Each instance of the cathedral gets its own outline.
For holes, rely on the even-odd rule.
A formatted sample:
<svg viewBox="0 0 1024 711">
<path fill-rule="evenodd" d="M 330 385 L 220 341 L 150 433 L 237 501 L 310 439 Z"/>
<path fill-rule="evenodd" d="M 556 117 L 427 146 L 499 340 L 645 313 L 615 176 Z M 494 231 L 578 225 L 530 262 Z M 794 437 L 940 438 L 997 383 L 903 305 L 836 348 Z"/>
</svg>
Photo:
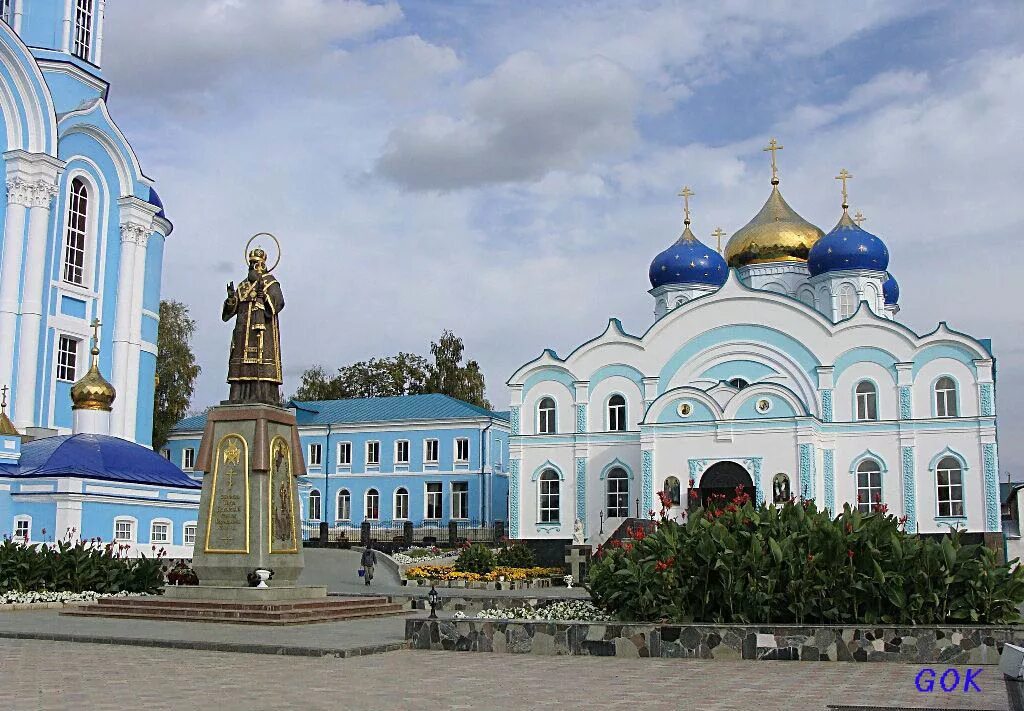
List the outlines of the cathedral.
<svg viewBox="0 0 1024 711">
<path fill-rule="evenodd" d="M 863 228 L 861 214 L 849 215 L 846 170 L 841 171 L 842 203 L 838 221 L 828 234 L 799 215 L 781 195 L 774 138 L 765 150 L 771 153 L 771 189 L 763 208 L 719 250 L 700 242 L 691 229 L 688 188 L 682 189 L 686 213 L 681 237 L 652 260 L 649 273 L 655 322 L 641 335 L 630 334 L 613 318 L 602 333 L 561 357 L 549 349 L 511 375 L 509 536 L 516 539 L 566 541 L 580 525 L 588 543 L 601 542 L 628 518 L 653 516 L 659 491 L 666 493 L 676 515 L 713 495 L 745 490 L 759 502 L 802 498 L 835 512 L 847 504 L 865 512 L 884 511 L 905 518 L 906 531 L 932 535 L 956 528 L 977 534 L 996 534 L 1001 530 L 997 458 L 994 365 L 990 342 L 956 331 L 943 322 L 929 333 L 917 334 L 898 320 L 899 286 L 889 270 L 889 254 L 883 239 Z"/>
<path fill-rule="evenodd" d="M 110 375 L 119 396 L 112 412 L 111 435 L 144 444 L 151 443 L 163 245 L 172 228 L 150 178 L 145 175 L 131 146 L 109 114 L 106 101 L 109 86 L 102 73 L 105 0 L 0 0 L 0 151 L 6 175 L 6 199 L 0 202 L 0 386 L 9 386 L 13 424 L 28 436 L 65 435 L 72 431 L 71 387 L 87 369 L 91 320 L 104 323 L 101 368 Z"/>
</svg>

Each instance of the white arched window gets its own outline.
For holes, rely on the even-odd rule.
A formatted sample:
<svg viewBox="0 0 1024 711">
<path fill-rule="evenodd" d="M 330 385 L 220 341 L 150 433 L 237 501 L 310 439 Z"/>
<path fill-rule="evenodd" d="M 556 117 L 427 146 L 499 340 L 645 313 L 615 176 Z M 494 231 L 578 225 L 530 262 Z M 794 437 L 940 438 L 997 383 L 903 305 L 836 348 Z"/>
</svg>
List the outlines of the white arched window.
<svg viewBox="0 0 1024 711">
<path fill-rule="evenodd" d="M 85 272 L 89 201 L 88 190 L 84 179 L 77 177 L 72 180 L 68 196 L 68 205 L 62 276 L 64 281 L 80 286 L 85 284 Z"/>
<path fill-rule="evenodd" d="M 622 395 L 616 394 L 611 397 L 608 402 L 608 431 L 624 431 L 627 429 L 626 424 L 626 401 Z"/>
<path fill-rule="evenodd" d="M 861 421 L 878 419 L 877 405 L 877 390 L 874 384 L 869 381 L 862 381 L 856 385 L 856 419 Z"/>
<path fill-rule="evenodd" d="M 608 472 L 606 478 L 606 518 L 623 518 L 628 517 L 629 494 L 627 473 L 621 468 L 615 467 Z"/>
<path fill-rule="evenodd" d="M 409 495 L 407 489 L 400 487 L 395 491 L 394 498 L 394 510 L 393 519 L 408 519 L 409 515 Z"/>
<path fill-rule="evenodd" d="M 856 292 L 852 286 L 848 284 L 844 284 L 839 291 L 839 298 L 838 319 L 843 319 L 851 317 L 855 313 L 857 302 Z"/>
<path fill-rule="evenodd" d="M 341 489 L 337 494 L 337 514 L 336 519 L 342 521 L 347 521 L 351 519 L 351 496 L 349 490 L 345 489 Z"/>
<path fill-rule="evenodd" d="M 958 413 L 956 384 L 954 380 L 947 375 L 938 379 L 935 384 L 935 409 L 937 417 L 956 417 Z"/>
<path fill-rule="evenodd" d="M 538 433 L 543 434 L 554 434 L 556 431 L 556 423 L 555 419 L 556 415 L 555 403 L 553 399 L 549 397 L 542 398 L 538 406 Z"/>
<path fill-rule="evenodd" d="M 736 377 L 738 378 L 733 378 L 728 381 L 728 384 L 737 389 L 741 390 L 749 386 L 749 382 L 742 378 Z"/>
<path fill-rule="evenodd" d="M 72 50 L 74 55 L 86 61 L 90 61 L 90 53 L 93 41 L 93 28 L 94 0 L 76 0 L 74 12 L 74 32 Z"/>
<path fill-rule="evenodd" d="M 813 308 L 815 305 L 815 301 L 813 291 L 809 290 L 802 290 L 799 295 L 799 300 L 806 305 Z"/>
<path fill-rule="evenodd" d="M 173 542 L 172 537 L 172 521 L 165 519 L 156 519 L 151 522 L 150 544 L 170 544 Z"/>
<path fill-rule="evenodd" d="M 317 489 L 313 489 L 308 496 L 308 503 L 309 519 L 314 520 L 321 520 L 321 497 L 320 493 Z"/>
<path fill-rule="evenodd" d="M 541 474 L 539 482 L 539 523 L 558 523 L 560 519 L 560 482 L 556 471 L 548 469 Z"/>
<path fill-rule="evenodd" d="M 938 512 L 939 517 L 959 517 L 964 515 L 963 486 L 963 472 L 960 462 L 952 457 L 945 457 L 938 464 L 936 468 L 936 477 Z"/>
<path fill-rule="evenodd" d="M 365 499 L 365 513 L 364 518 L 370 520 L 375 520 L 379 519 L 379 492 L 375 489 L 370 489 L 366 492 Z"/>
<path fill-rule="evenodd" d="M 877 506 L 882 504 L 881 468 L 878 462 L 872 459 L 865 459 L 857 466 L 857 507 L 863 513 L 869 513 Z"/>
</svg>

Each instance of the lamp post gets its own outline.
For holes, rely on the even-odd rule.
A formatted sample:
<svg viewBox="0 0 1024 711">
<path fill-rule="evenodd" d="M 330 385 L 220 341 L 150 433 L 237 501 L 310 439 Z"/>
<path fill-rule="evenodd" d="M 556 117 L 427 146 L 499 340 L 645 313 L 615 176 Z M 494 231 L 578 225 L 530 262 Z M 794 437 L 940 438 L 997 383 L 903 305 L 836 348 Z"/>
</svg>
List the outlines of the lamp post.
<svg viewBox="0 0 1024 711">
<path fill-rule="evenodd" d="M 638 496 L 636 499 L 636 518 L 640 518 L 640 499 Z"/>
<path fill-rule="evenodd" d="M 439 602 L 439 595 L 433 583 L 427 597 L 431 610 L 428 619 L 437 619 L 436 608 Z"/>
<path fill-rule="evenodd" d="M 603 535 L 603 530 L 604 512 L 602 509 L 599 513 L 600 525 L 600 534 Z"/>
</svg>

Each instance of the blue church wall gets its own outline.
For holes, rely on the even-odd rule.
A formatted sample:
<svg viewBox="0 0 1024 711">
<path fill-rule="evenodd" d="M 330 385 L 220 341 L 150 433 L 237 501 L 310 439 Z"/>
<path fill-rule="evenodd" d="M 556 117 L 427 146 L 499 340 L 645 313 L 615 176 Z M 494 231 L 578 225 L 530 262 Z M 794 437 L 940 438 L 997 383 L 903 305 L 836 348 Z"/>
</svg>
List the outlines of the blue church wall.
<svg viewBox="0 0 1024 711">
<path fill-rule="evenodd" d="M 715 415 L 707 405 L 691 398 L 682 397 L 671 403 L 663 409 L 658 418 L 658 423 L 668 423 L 704 421 L 711 421 L 715 420 Z M 678 405 L 685 400 L 685 401 L 691 404 L 692 410 L 690 415 L 686 417 L 680 416 L 678 412 Z"/>
<path fill-rule="evenodd" d="M 143 350 L 140 355 L 138 378 L 138 401 L 140 405 L 136 411 L 136 441 L 145 446 L 150 446 L 152 442 L 153 422 L 153 406 L 155 395 L 156 361 L 156 355 Z"/>
<path fill-rule="evenodd" d="M 51 540 L 56 529 L 56 508 L 54 504 L 42 501 L 34 501 L 29 495 L 18 499 L 10 498 L 10 515 L 0 523 L 4 534 L 9 535 L 13 534 L 14 528 L 14 519 L 23 515 L 31 516 L 31 535 L 33 540 Z M 47 532 L 44 537 L 43 528 Z"/>
<path fill-rule="evenodd" d="M 736 413 L 735 418 L 740 419 L 790 418 L 798 416 L 789 403 L 778 397 L 763 394 L 749 398 L 741 404 Z M 770 409 L 766 412 L 759 412 L 756 408 L 756 403 L 763 399 L 767 399 L 770 403 Z"/>
<path fill-rule="evenodd" d="M 140 544 L 151 544 L 151 523 L 159 518 L 172 521 L 170 545 L 183 545 L 183 527 L 186 522 L 198 521 L 198 505 L 194 508 L 184 508 L 163 506 L 158 503 L 150 504 L 132 504 L 85 501 L 82 507 L 82 535 L 86 538 L 99 537 L 106 542 L 113 539 L 115 517 L 130 517 L 136 520 L 135 541 Z"/>
<path fill-rule="evenodd" d="M 81 105 L 102 95 L 99 91 L 67 73 L 49 71 L 44 73 L 44 78 L 51 91 L 57 113 L 64 113 L 73 110 Z"/>
<path fill-rule="evenodd" d="M 62 47 L 62 39 L 60 32 L 63 26 L 64 12 L 64 0 L 33 0 L 22 4 L 22 14 L 21 35 L 26 44 L 30 46 L 57 50 Z"/>
<path fill-rule="evenodd" d="M 143 309 L 159 314 L 159 310 L 163 260 L 165 244 L 165 238 L 158 233 L 153 233 L 149 239 L 146 254 L 145 279 L 143 294 Z M 145 317 L 143 337 L 156 344 L 155 330 L 152 339 L 147 338 L 145 334 Z M 155 319 L 152 325 L 156 325 Z"/>
</svg>

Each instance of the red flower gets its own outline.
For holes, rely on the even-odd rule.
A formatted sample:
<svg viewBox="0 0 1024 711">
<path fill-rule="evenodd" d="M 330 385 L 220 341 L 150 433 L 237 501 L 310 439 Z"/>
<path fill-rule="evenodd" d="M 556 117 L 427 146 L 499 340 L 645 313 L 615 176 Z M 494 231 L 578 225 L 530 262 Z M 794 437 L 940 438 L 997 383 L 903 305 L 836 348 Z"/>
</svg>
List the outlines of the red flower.
<svg viewBox="0 0 1024 711">
<path fill-rule="evenodd" d="M 645 538 L 646 534 L 643 528 L 638 528 L 635 532 L 635 539 L 639 541 Z"/>
<path fill-rule="evenodd" d="M 854 558 L 854 554 L 855 555 L 853 550 L 848 550 L 847 552 L 848 558 L 852 560 Z"/>
<path fill-rule="evenodd" d="M 626 530 L 626 536 L 630 538 L 634 537 L 634 532 L 632 527 L 627 525 Z"/>
<path fill-rule="evenodd" d="M 813 562 L 814 558 L 813 554 L 808 554 L 807 558 L 808 562 Z"/>
<path fill-rule="evenodd" d="M 659 499 L 663 507 L 669 507 L 673 504 L 667 491 L 660 491 L 658 494 Z"/>
<path fill-rule="evenodd" d="M 617 548 L 621 546 L 621 541 L 617 539 L 611 539 L 608 543 L 609 546 L 613 548 Z"/>
<path fill-rule="evenodd" d="M 845 527 L 846 533 L 852 533 L 853 528 L 851 524 L 847 523 Z"/>
<path fill-rule="evenodd" d="M 628 553 L 632 551 L 633 546 L 632 543 L 627 542 L 622 545 L 623 550 Z"/>
<path fill-rule="evenodd" d="M 693 489 L 692 488 L 689 492 L 689 497 L 694 500 L 698 499 L 698 494 L 697 490 Z"/>
</svg>

